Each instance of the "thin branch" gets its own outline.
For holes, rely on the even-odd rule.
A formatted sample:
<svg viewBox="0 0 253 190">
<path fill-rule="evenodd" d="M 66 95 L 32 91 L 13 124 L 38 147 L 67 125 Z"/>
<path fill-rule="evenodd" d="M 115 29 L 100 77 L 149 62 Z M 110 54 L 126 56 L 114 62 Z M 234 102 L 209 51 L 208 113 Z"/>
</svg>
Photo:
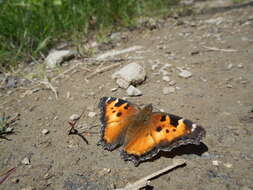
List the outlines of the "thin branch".
<svg viewBox="0 0 253 190">
<path fill-rule="evenodd" d="M 131 184 L 127 184 L 126 187 L 117 189 L 115 190 L 137 190 L 146 186 L 149 184 L 151 179 L 156 177 L 162 174 L 179 166 L 180 166 L 184 165 L 186 161 L 182 159 L 174 159 L 172 165 L 171 165 L 167 167 L 157 171 L 137 181 Z"/>
<path fill-rule="evenodd" d="M 104 66 L 106 67 L 96 69 L 95 71 L 87 76 L 86 79 L 89 79 L 96 75 L 100 73 L 102 73 L 111 69 L 117 67 L 121 65 L 121 63 L 117 63 L 115 64 L 110 65 L 108 66 Z"/>
<path fill-rule="evenodd" d="M 205 48 L 212 51 L 216 51 L 229 52 L 236 52 L 239 50 L 231 49 L 221 49 L 214 47 L 202 46 Z"/>
<path fill-rule="evenodd" d="M 40 82 L 41 83 L 45 85 L 53 91 L 55 95 L 56 99 L 58 99 L 58 92 L 57 91 L 49 81 L 47 77 L 45 77 L 45 80 Z"/>
</svg>

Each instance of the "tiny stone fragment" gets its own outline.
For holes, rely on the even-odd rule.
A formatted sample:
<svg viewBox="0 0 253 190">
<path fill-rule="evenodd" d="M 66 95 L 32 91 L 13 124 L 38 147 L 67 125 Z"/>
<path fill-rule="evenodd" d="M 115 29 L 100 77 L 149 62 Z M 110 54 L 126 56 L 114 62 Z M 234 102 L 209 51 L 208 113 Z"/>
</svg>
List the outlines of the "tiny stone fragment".
<svg viewBox="0 0 253 190">
<path fill-rule="evenodd" d="M 88 117 L 92 118 L 96 116 L 96 112 L 89 112 L 88 115 Z"/>
<path fill-rule="evenodd" d="M 138 96 L 142 95 L 142 92 L 138 89 L 135 87 L 131 85 L 127 88 L 127 95 L 130 96 Z"/>
<path fill-rule="evenodd" d="M 231 63 L 227 65 L 227 69 L 229 70 L 233 68 L 233 63 L 232 65 Z"/>
<path fill-rule="evenodd" d="M 113 92 L 117 91 L 118 88 L 113 88 L 112 87 L 111 92 Z"/>
<path fill-rule="evenodd" d="M 237 67 L 238 68 L 243 68 L 243 65 L 242 64 L 238 64 Z"/>
<path fill-rule="evenodd" d="M 35 188 L 33 187 L 29 186 L 27 187 L 20 189 L 22 190 L 35 190 Z"/>
<path fill-rule="evenodd" d="M 164 87 L 163 90 L 163 94 L 168 95 L 166 94 L 174 93 L 175 92 L 175 88 L 173 87 Z"/>
<path fill-rule="evenodd" d="M 223 165 L 228 168 L 232 168 L 232 164 L 230 163 L 224 163 Z"/>
<path fill-rule="evenodd" d="M 78 114 L 74 114 L 72 115 L 71 115 L 69 119 L 72 121 L 77 120 L 80 116 Z"/>
<path fill-rule="evenodd" d="M 49 130 L 47 129 L 43 129 L 42 132 L 43 135 L 47 135 L 49 132 Z"/>
<path fill-rule="evenodd" d="M 171 86 L 173 86 L 177 83 L 176 82 L 172 80 L 172 81 L 169 82 L 170 87 Z"/>
<path fill-rule="evenodd" d="M 30 161 L 28 157 L 26 157 L 20 162 L 25 165 L 29 165 L 30 163 Z"/>
<path fill-rule="evenodd" d="M 221 161 L 215 160 L 213 160 L 212 163 L 214 166 L 219 166 L 220 162 Z"/>
<path fill-rule="evenodd" d="M 193 74 L 189 71 L 181 69 L 181 72 L 180 70 L 179 76 L 186 79 L 191 77 L 192 75 Z"/>
<path fill-rule="evenodd" d="M 165 81 L 169 82 L 170 81 L 170 77 L 166 76 L 164 76 L 161 78 Z"/>
</svg>

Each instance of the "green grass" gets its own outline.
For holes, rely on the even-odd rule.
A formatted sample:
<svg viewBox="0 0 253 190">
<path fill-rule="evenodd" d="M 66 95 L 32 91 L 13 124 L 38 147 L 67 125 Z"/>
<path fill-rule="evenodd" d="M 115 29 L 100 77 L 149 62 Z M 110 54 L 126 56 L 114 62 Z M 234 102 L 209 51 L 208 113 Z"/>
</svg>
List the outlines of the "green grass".
<svg viewBox="0 0 253 190">
<path fill-rule="evenodd" d="M 111 31 L 123 26 L 128 26 L 134 24 L 134 18 L 142 15 L 146 15 L 150 16 L 154 13 L 165 13 L 171 6 L 180 0 L 0 0 L 0 69 L 4 69 L 16 66 L 20 62 L 25 62 L 40 58 L 41 53 L 45 53 L 57 43 L 67 41 L 78 46 L 88 35 L 96 33 L 101 33 L 101 31 Z"/>
</svg>

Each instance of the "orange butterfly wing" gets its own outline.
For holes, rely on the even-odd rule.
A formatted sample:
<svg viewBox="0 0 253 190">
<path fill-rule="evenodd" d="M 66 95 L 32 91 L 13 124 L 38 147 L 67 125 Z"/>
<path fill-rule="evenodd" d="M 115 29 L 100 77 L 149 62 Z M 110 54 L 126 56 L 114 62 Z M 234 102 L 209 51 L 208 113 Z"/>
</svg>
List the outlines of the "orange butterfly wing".
<svg viewBox="0 0 253 190">
<path fill-rule="evenodd" d="M 112 150 L 119 146 L 123 144 L 124 139 L 124 135 L 132 116 L 138 113 L 139 111 L 138 107 L 124 100 L 112 97 L 104 97 L 100 99 L 99 105 L 101 116 L 100 120 L 102 125 L 100 133 L 101 137 L 99 142 L 98 144 L 103 146 L 105 148 L 103 149 Z"/>
<path fill-rule="evenodd" d="M 169 114 L 163 113 L 151 113 L 149 121 L 138 126 L 135 126 L 132 134 L 127 134 L 130 136 L 128 142 L 125 144 L 121 154 L 124 160 L 132 160 L 137 167 L 140 161 L 149 159 L 157 154 L 161 150 L 165 151 L 169 151 L 179 146 L 187 144 L 199 144 L 201 139 L 205 136 L 205 132 L 202 127 L 192 123 L 191 121 L 182 119 L 181 117 Z M 131 132 L 131 129 L 128 130 Z"/>
</svg>

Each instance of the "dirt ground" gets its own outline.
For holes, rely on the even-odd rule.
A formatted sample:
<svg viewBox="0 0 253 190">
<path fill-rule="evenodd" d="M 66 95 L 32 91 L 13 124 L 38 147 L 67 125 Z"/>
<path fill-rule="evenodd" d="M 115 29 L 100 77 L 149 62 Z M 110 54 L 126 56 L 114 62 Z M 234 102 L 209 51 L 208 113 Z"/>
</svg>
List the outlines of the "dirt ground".
<svg viewBox="0 0 253 190">
<path fill-rule="evenodd" d="M 57 100 L 52 91 L 41 87 L 39 91 L 23 96 L 27 89 L 1 89 L 1 95 L 0 111 L 8 115 L 21 114 L 20 119 L 14 127 L 15 134 L 5 136 L 10 140 L 0 139 L 0 173 L 16 167 L 15 171 L 0 185 L 0 189 L 16 190 L 23 188 L 41 190 L 66 189 L 70 190 L 85 189 L 111 189 L 123 187 L 129 182 L 133 182 L 145 176 L 171 164 L 173 158 L 186 158 L 186 165 L 153 179 L 148 189 L 171 190 L 253 190 L 253 170 L 253 64 L 253 4 L 249 6 L 234 6 L 221 9 L 216 9 L 205 14 L 175 18 L 168 18 L 156 28 L 150 29 L 140 29 L 124 32 L 124 38 L 116 43 L 115 49 L 122 49 L 134 46 L 143 46 L 140 50 L 121 55 L 113 58 L 121 58 L 122 65 L 96 75 L 87 81 L 86 77 L 89 73 L 84 66 L 93 72 L 100 65 L 94 64 L 88 65 L 84 64 L 62 78 L 52 83 L 59 93 Z M 137 168 L 130 162 L 126 162 L 121 159 L 118 150 L 109 152 L 96 145 L 99 139 L 99 112 L 97 106 L 99 99 L 104 96 L 125 97 L 130 101 L 139 104 L 147 104 L 152 103 L 155 108 L 187 118 L 200 124 L 205 128 L 207 134 L 200 146 L 183 146 L 171 152 L 161 153 L 151 160 L 141 163 Z M 144 95 L 137 97 L 127 97 L 126 90 L 118 89 L 112 93 L 111 89 L 118 86 L 110 76 L 121 67 L 133 61 L 142 64 L 147 72 L 147 80 L 137 88 L 141 90 Z M 72 114 L 80 114 L 84 109 L 84 115 L 78 123 L 80 132 L 87 131 L 83 134 L 89 143 L 88 145 L 79 135 L 68 135 L 69 124 L 67 122 Z M 164 94 L 162 89 L 169 86 L 168 82 L 162 79 L 163 75 L 157 71 L 166 63 L 173 65 L 167 69 L 170 80 L 175 81 L 175 92 Z M 192 73 L 192 77 L 186 79 L 180 77 L 178 67 L 183 68 Z M 106 61 L 101 67 L 119 63 L 114 61 Z M 26 165 L 21 161 L 27 157 L 31 163 Z M 87 116 L 89 112 L 96 112 L 96 116 L 92 117 Z M 50 130 L 47 135 L 42 134 L 43 129 Z M 73 61 L 66 65 L 66 69 L 72 66 Z"/>
</svg>

